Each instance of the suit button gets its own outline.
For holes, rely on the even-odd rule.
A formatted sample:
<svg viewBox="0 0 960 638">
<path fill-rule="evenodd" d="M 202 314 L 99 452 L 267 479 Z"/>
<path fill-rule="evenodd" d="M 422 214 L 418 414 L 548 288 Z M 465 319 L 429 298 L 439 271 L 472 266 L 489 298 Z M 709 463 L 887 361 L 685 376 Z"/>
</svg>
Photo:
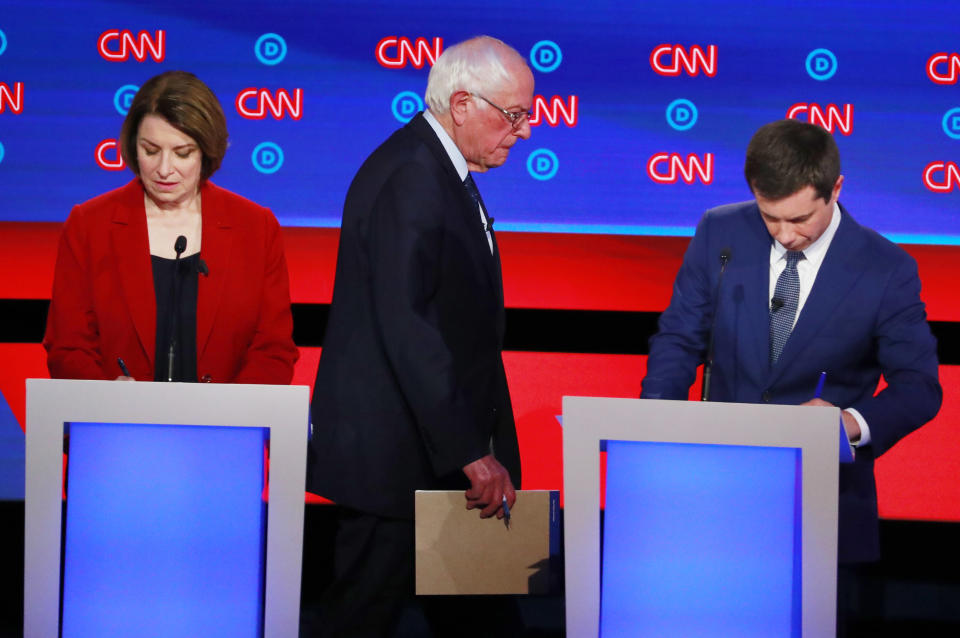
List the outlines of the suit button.
<svg viewBox="0 0 960 638">
<path fill-rule="evenodd" d="M 211 383 L 212 379 L 211 375 L 207 374 L 206 374 L 201 377 L 200 381 L 203 383 Z"/>
<path fill-rule="evenodd" d="M 772 394 L 768 391 L 764 391 L 761 397 L 764 403 L 770 403 L 772 399 Z"/>
</svg>

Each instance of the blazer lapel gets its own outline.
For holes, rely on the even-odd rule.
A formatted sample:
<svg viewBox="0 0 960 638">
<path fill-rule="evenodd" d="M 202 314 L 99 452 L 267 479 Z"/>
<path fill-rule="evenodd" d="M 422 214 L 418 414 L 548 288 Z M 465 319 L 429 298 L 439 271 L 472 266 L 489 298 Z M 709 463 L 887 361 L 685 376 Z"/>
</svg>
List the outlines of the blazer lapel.
<svg viewBox="0 0 960 638">
<path fill-rule="evenodd" d="M 769 352 L 770 348 L 769 331 L 769 266 L 771 238 L 763 223 L 758 210 L 750 221 L 749 240 L 741 249 L 745 254 L 741 256 L 735 253 L 731 259 L 731 265 L 738 260 L 744 265 L 742 290 L 733 289 L 734 302 L 742 302 L 744 306 L 744 320 L 739 338 L 743 339 L 745 362 L 741 369 L 764 371 L 769 370 Z"/>
<path fill-rule="evenodd" d="M 836 308 L 863 274 L 863 259 L 860 254 L 863 244 L 858 225 L 842 208 L 842 215 L 840 224 L 821 265 L 809 295 L 778 362 L 773 368 L 771 382 L 780 377 L 789 366 L 791 361 L 796 359 L 826 324 L 835 317 Z"/>
<path fill-rule="evenodd" d="M 217 310 L 221 305 L 221 299 L 228 270 L 233 246 L 232 226 L 227 213 L 224 209 L 216 187 L 207 182 L 201 192 L 202 222 L 201 257 L 209 268 L 209 275 L 199 275 L 197 309 L 197 359 L 201 358 L 210 336 Z"/>
<path fill-rule="evenodd" d="M 115 270 L 118 274 L 122 294 L 142 348 L 152 368 L 155 360 L 154 356 L 156 336 L 156 305 L 143 194 L 139 180 L 135 179 L 126 186 L 122 204 L 114 211 L 110 232 Z"/>
<path fill-rule="evenodd" d="M 471 251 L 475 261 L 486 274 L 491 288 L 502 302 L 502 283 L 499 276 L 499 257 L 495 249 L 493 257 L 483 229 L 480 213 L 459 176 L 443 145 L 430 125 L 420 113 L 412 119 L 408 126 L 429 148 L 444 171 L 452 189 L 459 193 L 461 203 L 460 210 L 460 220 L 465 226 L 465 231 L 468 238 L 468 247 Z M 489 211 L 480 198 L 485 210 Z"/>
</svg>

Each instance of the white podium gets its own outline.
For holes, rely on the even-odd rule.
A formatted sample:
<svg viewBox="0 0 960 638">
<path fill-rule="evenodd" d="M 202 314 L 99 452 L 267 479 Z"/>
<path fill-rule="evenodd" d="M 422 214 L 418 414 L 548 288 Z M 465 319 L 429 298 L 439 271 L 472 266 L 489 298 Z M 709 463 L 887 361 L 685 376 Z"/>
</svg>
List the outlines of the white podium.
<svg viewBox="0 0 960 638">
<path fill-rule="evenodd" d="M 32 638 L 117 635 L 289 637 L 298 634 L 309 390 L 306 386 L 236 385 L 28 379 L 27 384 L 25 531 L 25 636 Z"/>
<path fill-rule="evenodd" d="M 681 636 L 753 636 L 820 637 L 834 635 L 836 606 L 839 408 L 563 397 L 563 423 L 566 619 L 569 637 L 662 635 Z M 601 503 L 601 476 L 605 479 L 605 508 Z"/>
</svg>

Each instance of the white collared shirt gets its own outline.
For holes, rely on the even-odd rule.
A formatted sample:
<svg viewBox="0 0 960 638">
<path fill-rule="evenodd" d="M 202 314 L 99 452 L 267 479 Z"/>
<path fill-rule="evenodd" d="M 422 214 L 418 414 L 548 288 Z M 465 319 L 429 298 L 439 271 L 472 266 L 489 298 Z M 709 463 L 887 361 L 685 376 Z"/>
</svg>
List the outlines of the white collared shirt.
<svg viewBox="0 0 960 638">
<path fill-rule="evenodd" d="M 812 243 L 803 251 L 805 258 L 797 263 L 797 268 L 800 286 L 798 304 L 793 326 L 795 326 L 811 290 L 828 249 L 839 225 L 841 217 L 839 205 L 835 202 L 830 223 L 818 239 Z M 785 256 L 787 249 L 775 239 L 771 244 L 770 257 L 770 271 L 768 305 L 772 302 L 778 278 L 786 266 Z"/>
<path fill-rule="evenodd" d="M 797 311 L 793 326 L 795 327 L 805 303 L 811 291 L 826 254 L 840 224 L 841 214 L 839 205 L 835 202 L 830 223 L 821 236 L 803 251 L 805 258 L 797 263 L 797 268 L 800 286 Z M 768 307 L 772 302 L 777 280 L 787 265 L 785 257 L 787 249 L 775 239 L 771 245 Z M 857 420 L 861 430 L 861 439 L 854 445 L 858 447 L 869 444 L 871 439 L 869 428 L 863 416 L 853 408 L 845 409 Z M 831 383 L 828 376 L 826 383 Z"/>
<path fill-rule="evenodd" d="M 425 110 L 423 114 L 425 119 L 435 132 L 457 171 L 459 177 L 462 183 L 469 173 L 466 160 L 453 140 L 447 132 L 435 117 L 429 110 Z M 481 223 L 486 230 L 486 234 L 491 253 L 493 253 L 493 242 L 491 234 L 486 222 L 487 216 L 482 204 L 478 203 L 478 205 Z"/>
</svg>

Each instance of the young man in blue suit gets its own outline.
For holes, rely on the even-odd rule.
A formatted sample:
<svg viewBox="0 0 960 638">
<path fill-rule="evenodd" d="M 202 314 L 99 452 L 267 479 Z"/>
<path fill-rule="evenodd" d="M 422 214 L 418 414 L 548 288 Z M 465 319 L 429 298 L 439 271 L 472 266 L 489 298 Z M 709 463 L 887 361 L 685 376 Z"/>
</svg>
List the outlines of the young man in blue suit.
<svg viewBox="0 0 960 638">
<path fill-rule="evenodd" d="M 465 506 L 479 508 L 481 517 L 504 516 L 502 501 L 512 507 L 520 480 L 520 458 L 510 398 L 501 355 L 504 326 L 504 310 L 499 254 L 492 224 L 470 174 L 502 165 L 516 141 L 529 138 L 534 79 L 522 56 L 498 39 L 480 36 L 446 49 L 431 69 L 426 95 L 429 110 L 414 117 L 370 155 L 354 178 L 345 200 L 332 304 L 312 401 L 313 430 L 308 488 L 339 504 L 333 583 L 325 594 L 322 607 L 325 636 L 386 636 L 413 591 L 414 491 L 435 489 L 465 489 Z M 516 624 L 495 619 L 494 604 L 487 599 L 459 615 L 427 614 L 444 635 L 509 635 Z"/>
<path fill-rule="evenodd" d="M 935 341 L 927 324 L 916 262 L 902 249 L 859 223 L 837 202 L 843 185 L 838 149 L 832 136 L 822 128 L 791 119 L 763 125 L 753 136 L 747 150 L 745 176 L 756 200 L 718 207 L 704 213 L 676 278 L 671 303 L 661 317 L 658 332 L 651 340 L 647 373 L 642 386 L 642 398 L 685 399 L 699 365 L 705 361 L 710 331 L 715 330 L 710 400 L 732 402 L 839 406 L 849 439 L 856 446 L 855 463 L 840 466 L 839 525 L 839 563 L 864 563 L 879 558 L 878 517 L 873 460 L 936 415 L 942 400 Z M 820 398 L 813 398 L 822 371 L 827 373 Z M 888 386 L 876 394 L 881 374 Z"/>
</svg>

